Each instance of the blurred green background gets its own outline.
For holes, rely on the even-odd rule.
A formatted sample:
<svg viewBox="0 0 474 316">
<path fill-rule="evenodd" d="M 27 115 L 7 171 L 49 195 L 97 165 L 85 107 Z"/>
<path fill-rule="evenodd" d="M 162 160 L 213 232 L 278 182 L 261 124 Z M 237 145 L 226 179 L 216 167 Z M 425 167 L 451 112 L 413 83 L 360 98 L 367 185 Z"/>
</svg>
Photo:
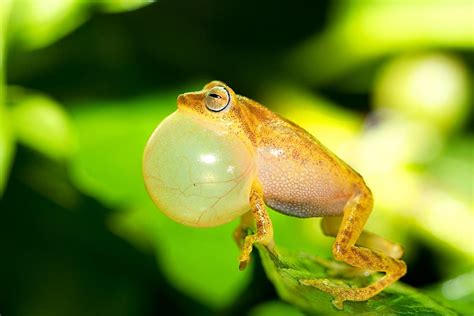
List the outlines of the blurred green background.
<svg viewBox="0 0 474 316">
<path fill-rule="evenodd" d="M 375 194 L 375 207 L 367 229 L 405 245 L 408 274 L 401 280 L 462 313 L 474 312 L 474 178 L 472 92 L 474 33 L 474 3 L 470 1 L 348 1 L 223 1 L 209 0 L 152 2 L 140 0 L 89 1 L 71 0 L 4 0 L 0 2 L 0 250 L 0 314 L 6 315 L 155 315 L 170 309 L 174 315 L 299 315 L 297 308 L 280 300 L 255 256 L 252 266 L 242 273 L 238 269 L 238 251 L 230 236 L 238 221 L 217 228 L 199 229 L 176 225 L 157 210 L 146 194 L 141 175 L 141 156 L 145 143 L 156 125 L 176 108 L 176 97 L 179 93 L 198 90 L 209 80 L 223 80 L 238 93 L 256 100 L 307 129 L 362 174 Z M 293 219 L 272 211 L 277 245 L 330 258 L 332 239 L 321 235 L 318 219 Z"/>
</svg>

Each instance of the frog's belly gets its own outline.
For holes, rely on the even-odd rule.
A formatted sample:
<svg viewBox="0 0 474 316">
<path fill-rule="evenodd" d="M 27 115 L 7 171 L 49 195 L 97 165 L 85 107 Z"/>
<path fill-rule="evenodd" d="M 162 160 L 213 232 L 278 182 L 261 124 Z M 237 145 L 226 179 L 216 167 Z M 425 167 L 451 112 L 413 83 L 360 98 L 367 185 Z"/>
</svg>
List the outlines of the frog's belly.
<svg viewBox="0 0 474 316">
<path fill-rule="evenodd" d="M 298 159 L 290 158 L 273 150 L 261 149 L 257 156 L 258 177 L 263 187 L 265 203 L 279 212 L 292 216 L 303 217 L 341 216 L 345 205 L 355 190 L 355 186 L 349 181 L 351 175 L 345 175 L 350 171 L 340 167 L 339 162 L 331 157 L 324 159 L 316 159 L 308 157 L 302 157 Z"/>
</svg>

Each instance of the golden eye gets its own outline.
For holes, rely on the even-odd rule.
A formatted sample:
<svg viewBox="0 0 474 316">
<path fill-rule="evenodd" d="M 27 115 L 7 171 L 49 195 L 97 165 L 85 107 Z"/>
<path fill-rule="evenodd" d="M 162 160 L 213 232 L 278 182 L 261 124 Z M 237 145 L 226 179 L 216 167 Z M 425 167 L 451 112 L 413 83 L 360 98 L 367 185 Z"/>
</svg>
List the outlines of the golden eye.
<svg viewBox="0 0 474 316">
<path fill-rule="evenodd" d="M 230 103 L 231 98 L 229 93 L 228 90 L 221 86 L 217 86 L 210 89 L 205 98 L 205 104 L 207 109 L 214 112 L 219 112 L 225 109 Z"/>
</svg>

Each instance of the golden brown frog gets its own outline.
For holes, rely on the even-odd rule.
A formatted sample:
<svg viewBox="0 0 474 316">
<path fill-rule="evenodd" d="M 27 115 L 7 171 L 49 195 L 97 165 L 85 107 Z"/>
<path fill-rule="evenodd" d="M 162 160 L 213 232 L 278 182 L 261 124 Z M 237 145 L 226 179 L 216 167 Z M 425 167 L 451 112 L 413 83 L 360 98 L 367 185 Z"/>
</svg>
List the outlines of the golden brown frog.
<svg viewBox="0 0 474 316">
<path fill-rule="evenodd" d="M 147 189 L 155 204 L 167 215 L 176 221 L 187 225 L 203 227 L 221 225 L 241 215 L 241 223 L 233 236 L 241 247 L 240 268 L 244 269 L 248 263 L 254 243 L 260 243 L 273 252 L 273 229 L 265 205 L 287 215 L 305 218 L 312 217 L 323 217 L 322 228 L 325 234 L 336 238 L 333 248 L 334 257 L 355 267 L 386 273 L 378 281 L 364 288 L 350 288 L 342 287 L 317 279 L 299 281 L 303 284 L 315 287 L 332 295 L 336 306 L 341 309 L 345 300 L 364 301 L 375 295 L 397 280 L 406 273 L 406 264 L 399 259 L 402 255 L 402 249 L 399 245 L 363 230 L 365 224 L 372 209 L 373 201 L 371 192 L 360 175 L 326 148 L 314 137 L 297 125 L 279 116 L 257 102 L 236 94 L 223 82 L 213 81 L 205 86 L 202 91 L 178 95 L 178 110 L 167 118 L 157 127 L 146 146 L 143 163 L 143 172 Z M 256 234 L 246 236 L 247 229 L 253 225 L 254 220 L 256 224 Z"/>
</svg>

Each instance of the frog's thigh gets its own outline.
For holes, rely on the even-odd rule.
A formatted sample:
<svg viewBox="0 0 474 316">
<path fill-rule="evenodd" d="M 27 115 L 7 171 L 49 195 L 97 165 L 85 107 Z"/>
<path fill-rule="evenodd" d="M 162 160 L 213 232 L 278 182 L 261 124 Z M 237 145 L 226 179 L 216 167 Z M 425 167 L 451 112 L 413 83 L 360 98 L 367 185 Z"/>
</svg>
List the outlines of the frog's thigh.
<svg viewBox="0 0 474 316">
<path fill-rule="evenodd" d="M 398 259 L 402 257 L 403 253 L 403 248 L 398 244 L 390 241 L 373 233 L 364 230 L 356 241 L 356 245 L 372 249 L 383 253 L 393 258 Z M 325 235 L 334 237 L 337 236 L 342 221 L 342 217 L 326 217 L 322 219 L 321 224 L 322 229 Z"/>
<path fill-rule="evenodd" d="M 267 247 L 271 251 L 273 251 L 274 244 L 272 224 L 266 209 L 263 197 L 263 190 L 257 179 L 254 183 L 250 195 L 250 205 L 252 210 L 252 214 L 256 223 L 256 233 L 245 237 L 240 256 L 240 264 L 239 268 L 242 270 L 246 267 L 250 259 L 250 255 L 254 243 L 259 243 Z M 246 223 L 249 218 L 243 218 Z"/>
<path fill-rule="evenodd" d="M 344 213 L 338 233 L 333 248 L 333 253 L 336 259 L 357 267 L 386 273 L 385 276 L 369 286 L 361 288 L 348 288 L 335 286 L 323 280 L 301 280 L 300 282 L 306 285 L 310 285 L 320 289 L 328 293 L 334 297 L 333 304 L 342 310 L 344 300 L 360 301 L 364 301 L 375 295 L 394 282 L 406 273 L 406 265 L 403 261 L 395 259 L 385 254 L 366 248 L 359 247 L 355 245 L 362 232 L 372 207 L 372 198 L 369 191 L 358 194 L 349 200 L 344 209 Z"/>
</svg>

